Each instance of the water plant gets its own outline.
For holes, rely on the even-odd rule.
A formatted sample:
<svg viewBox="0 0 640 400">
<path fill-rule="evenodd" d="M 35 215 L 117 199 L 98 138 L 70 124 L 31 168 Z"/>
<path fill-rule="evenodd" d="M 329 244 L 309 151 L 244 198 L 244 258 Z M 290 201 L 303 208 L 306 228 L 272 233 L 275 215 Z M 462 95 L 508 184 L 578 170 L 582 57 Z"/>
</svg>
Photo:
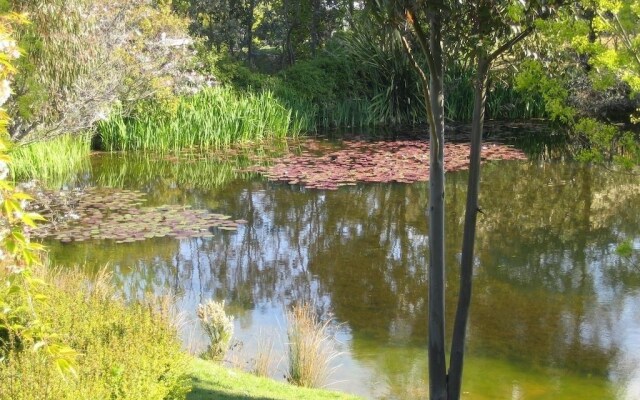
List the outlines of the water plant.
<svg viewBox="0 0 640 400">
<path fill-rule="evenodd" d="M 19 181 L 37 180 L 46 187 L 60 187 L 66 184 L 72 184 L 87 171 L 91 169 L 89 157 L 91 152 L 89 134 L 79 136 L 73 135 L 60 136 L 51 140 L 32 143 L 15 147 L 12 153 L 13 162 L 11 171 L 13 179 Z"/>
<path fill-rule="evenodd" d="M 40 193 L 39 207 L 50 222 L 32 228 L 30 232 L 35 237 L 52 237 L 64 243 L 83 241 L 93 239 L 110 239 L 120 243 L 139 241 L 157 237 L 171 236 L 177 239 L 185 239 L 193 237 L 212 237 L 212 227 L 219 230 L 232 231 L 237 229 L 238 225 L 247 222 L 243 220 L 232 220 L 230 216 L 214 213 L 204 210 L 192 209 L 188 206 L 178 205 L 163 205 L 155 207 L 140 207 L 146 199 L 144 193 L 131 190 L 87 188 L 86 189 L 55 192 L 49 191 Z"/>
<path fill-rule="evenodd" d="M 227 316 L 224 307 L 224 301 L 218 302 L 210 300 L 203 304 L 199 304 L 196 311 L 197 316 L 203 329 L 209 338 L 210 342 L 206 350 L 202 355 L 203 358 L 219 361 L 223 359 L 230 345 L 233 334 L 233 317 Z"/>
<path fill-rule="evenodd" d="M 269 91 L 257 93 L 240 93 L 228 88 L 217 87 L 205 90 L 195 95 L 182 98 L 174 111 L 151 105 L 144 106 L 144 111 L 125 118 L 119 113 L 114 114 L 109 120 L 99 123 L 98 128 L 103 148 L 110 151 L 125 150 L 133 151 L 174 152 L 190 148 L 223 148 L 235 143 L 249 141 L 298 136 L 303 125 L 296 114 L 290 109 L 286 107 Z"/>
<path fill-rule="evenodd" d="M 354 185 L 358 182 L 386 183 L 390 182 L 409 183 L 427 181 L 429 174 L 429 143 L 415 140 L 374 142 L 358 141 L 344 141 L 342 148 L 318 152 L 304 151 L 299 154 L 290 153 L 282 157 L 269 166 L 257 166 L 251 170 L 264 174 L 267 179 L 275 181 L 284 181 L 290 184 L 300 184 L 307 188 L 334 190 L 346 185 Z M 446 143 L 444 150 L 447 157 L 446 171 L 455 171 L 467 169 L 469 164 L 469 145 L 465 143 Z M 484 145 L 482 153 L 483 160 L 495 160 L 526 159 L 524 153 L 510 146 L 489 142 Z"/>
<path fill-rule="evenodd" d="M 307 304 L 293 306 L 286 314 L 288 325 L 287 329 L 288 343 L 288 369 L 286 377 L 289 382 L 299 386 L 310 387 L 319 387 L 324 386 L 332 371 L 331 361 L 339 354 L 332 345 L 329 330 L 331 319 L 321 322 L 311 306 Z"/>
</svg>

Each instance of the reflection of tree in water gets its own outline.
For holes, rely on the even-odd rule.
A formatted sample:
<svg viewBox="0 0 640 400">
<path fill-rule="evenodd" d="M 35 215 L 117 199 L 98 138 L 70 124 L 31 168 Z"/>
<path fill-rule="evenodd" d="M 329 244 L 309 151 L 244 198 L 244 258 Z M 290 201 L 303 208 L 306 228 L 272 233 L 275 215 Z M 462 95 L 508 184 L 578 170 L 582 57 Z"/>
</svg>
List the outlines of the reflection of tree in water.
<svg viewBox="0 0 640 400">
<path fill-rule="evenodd" d="M 606 375 L 618 345 L 611 340 L 620 298 L 602 298 L 615 286 L 631 287 L 631 280 L 611 280 L 606 277 L 621 270 L 619 257 L 613 254 L 614 245 L 625 235 L 638 235 L 639 216 L 636 212 L 640 199 L 640 192 L 617 203 L 613 197 L 606 213 L 593 213 L 592 206 L 595 191 L 623 186 L 627 177 L 584 167 L 567 165 L 523 166 L 518 169 L 495 167 L 486 172 L 493 178 L 483 186 L 486 217 L 480 221 L 478 255 L 482 268 L 473 305 L 470 347 L 479 350 L 547 365 L 564 366 L 576 371 Z M 635 282 L 640 275 L 640 271 L 635 272 Z M 508 193 L 505 197 L 495 194 Z"/>
<path fill-rule="evenodd" d="M 231 180 L 220 189 L 173 188 L 170 197 L 249 221 L 235 233 L 219 232 L 212 238 L 192 239 L 147 249 L 148 242 L 130 244 L 127 263 L 134 254 L 136 269 L 121 273 L 131 280 L 142 280 L 150 285 L 167 286 L 184 293 L 187 308 L 209 297 L 226 298 L 237 314 L 244 310 L 303 300 L 315 302 L 323 313 L 331 309 L 338 320 L 346 322 L 353 336 L 354 355 L 367 359 L 367 351 L 358 352 L 358 342 L 373 342 L 381 346 L 423 346 L 426 342 L 426 262 L 427 258 L 426 185 L 361 185 L 333 191 L 311 191 L 283 184 Z M 476 283 L 472 305 L 469 348 L 472 353 L 536 364 L 606 375 L 615 354 L 617 318 L 629 290 L 640 288 L 640 271 L 630 265 L 638 259 L 624 260 L 614 254 L 615 244 L 622 239 L 638 240 L 640 193 L 627 190 L 624 196 L 614 195 L 629 179 L 597 169 L 560 164 L 497 163 L 486 166 L 481 193 L 484 213 L 479 219 Z M 448 304 L 454 304 L 466 180 L 465 172 L 448 175 L 447 256 Z M 410 373 L 416 362 L 388 363 L 378 359 L 381 370 L 392 368 Z M 448 320 L 452 321 L 453 306 L 448 307 Z"/>
<path fill-rule="evenodd" d="M 621 233 L 636 235 L 637 220 L 627 213 L 593 216 L 590 210 L 592 187 L 603 188 L 618 185 L 623 178 L 588 169 L 561 165 L 539 167 L 527 164 L 514 168 L 499 164 L 488 170 L 483 186 L 485 215 L 481 219 L 478 258 L 478 283 L 473 305 L 470 346 L 472 351 L 604 375 L 614 354 L 615 344 L 608 340 L 616 313 L 598 308 L 598 294 L 614 283 L 597 278 L 603 272 L 620 271 L 616 263 L 600 265 L 593 260 L 604 260 Z M 285 188 L 266 192 L 257 202 L 264 208 L 255 216 L 262 225 L 267 220 L 280 228 L 270 233 L 282 239 L 270 244 L 267 237 L 252 238 L 256 246 L 289 246 L 289 258 L 304 252 L 303 262 L 320 283 L 314 298 L 330 297 L 332 309 L 340 320 L 347 321 L 356 339 L 370 339 L 393 344 L 423 343 L 426 336 L 426 224 L 424 216 L 426 187 L 419 185 L 367 185 L 309 196 L 307 191 Z M 465 173 L 449 175 L 448 260 L 450 268 L 448 283 L 450 290 L 457 286 L 456 268 L 465 177 Z"/>
</svg>

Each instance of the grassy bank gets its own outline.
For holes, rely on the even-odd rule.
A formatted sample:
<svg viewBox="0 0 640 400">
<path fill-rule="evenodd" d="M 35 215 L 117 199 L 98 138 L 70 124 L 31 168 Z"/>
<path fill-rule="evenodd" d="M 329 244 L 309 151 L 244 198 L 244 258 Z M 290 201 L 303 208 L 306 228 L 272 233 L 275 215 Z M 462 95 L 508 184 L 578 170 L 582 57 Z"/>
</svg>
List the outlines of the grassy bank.
<svg viewBox="0 0 640 400">
<path fill-rule="evenodd" d="M 358 399 L 359 397 L 326 390 L 301 388 L 266 378 L 259 377 L 236 370 L 226 368 L 208 361 L 197 359 L 193 359 L 190 364 L 190 375 L 193 388 L 187 396 L 187 400 L 209 400 L 213 399 L 222 400 L 253 399 L 265 400 L 270 399 L 286 400 L 309 399 Z"/>
<path fill-rule="evenodd" d="M 78 269 L 68 268 L 55 271 L 40 266 L 33 273 L 39 279 L 26 284 L 24 293 L 29 293 L 29 306 L 19 314 L 22 325 L 28 327 L 36 321 L 49 332 L 43 339 L 33 339 L 28 330 L 17 337 L 9 335 L 7 341 L 0 341 L 0 400 L 72 399 L 119 399 L 178 400 L 184 398 L 189 389 L 187 370 L 188 355 L 184 354 L 173 322 L 171 299 L 151 297 L 135 301 L 126 301 L 114 291 L 109 274 L 103 273 L 91 280 Z M 71 366 L 73 373 L 62 374 L 56 370 L 57 358 L 55 350 L 59 346 L 68 346 L 75 353 Z M 3 307 L 19 309 L 24 302 L 22 297 L 12 295 L 2 299 Z M 3 268 L 0 272 L 0 282 L 15 279 L 15 275 L 4 276 Z"/>
<path fill-rule="evenodd" d="M 55 270 L 40 267 L 35 269 L 34 276 L 42 283 L 29 289 L 33 296 L 32 309 L 26 312 L 24 323 L 28 325 L 31 318 L 38 318 L 52 333 L 46 346 L 57 345 L 69 346 L 76 354 L 72 373 L 62 374 L 56 370 L 55 358 L 46 350 L 33 351 L 26 341 L 2 341 L 5 336 L 0 328 L 0 400 L 75 399 L 144 399 L 148 400 L 261 399 L 355 399 L 356 397 L 330 391 L 302 388 L 230 369 L 209 361 L 193 358 L 184 353 L 177 335 L 176 318 L 170 297 L 146 297 L 142 299 L 125 299 L 113 289 L 109 273 L 103 272 L 91 278 L 76 268 Z M 18 305 L 21 299 L 9 297 L 2 299 L 4 306 Z M 0 269 L 0 279 L 4 279 L 3 273 Z"/>
</svg>

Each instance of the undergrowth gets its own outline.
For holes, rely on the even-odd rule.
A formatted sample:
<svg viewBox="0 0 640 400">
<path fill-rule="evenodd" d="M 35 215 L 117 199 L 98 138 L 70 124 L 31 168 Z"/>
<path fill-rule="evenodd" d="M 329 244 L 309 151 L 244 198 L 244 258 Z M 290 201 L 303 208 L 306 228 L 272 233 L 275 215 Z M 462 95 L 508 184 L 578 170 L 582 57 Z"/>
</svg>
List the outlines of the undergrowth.
<svg viewBox="0 0 640 400">
<path fill-rule="evenodd" d="M 34 304 L 38 317 L 56 334 L 60 341 L 80 354 L 74 366 L 75 375 L 63 376 L 51 366 L 46 355 L 42 352 L 13 350 L 0 365 L 0 400 L 74 399 L 155 399 L 159 400 L 183 399 L 189 389 L 187 374 L 188 360 L 181 347 L 175 328 L 172 324 L 171 302 L 169 298 L 153 298 L 127 303 L 116 295 L 108 274 L 103 274 L 90 283 L 85 275 L 77 269 L 50 271 L 41 268 L 33 272 L 43 281 L 47 283 L 41 291 L 48 301 Z"/>
</svg>

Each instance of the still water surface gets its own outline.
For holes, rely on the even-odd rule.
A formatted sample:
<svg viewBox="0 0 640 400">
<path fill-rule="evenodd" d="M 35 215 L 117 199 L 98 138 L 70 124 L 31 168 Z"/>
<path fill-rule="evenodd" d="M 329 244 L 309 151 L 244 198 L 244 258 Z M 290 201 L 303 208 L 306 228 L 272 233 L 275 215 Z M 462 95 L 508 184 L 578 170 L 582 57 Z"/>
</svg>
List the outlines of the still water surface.
<svg viewBox="0 0 640 400">
<path fill-rule="evenodd" d="M 426 397 L 427 233 L 427 184 L 364 184 L 332 191 L 308 190 L 296 186 L 267 182 L 258 177 L 234 175 L 229 168 L 200 159 L 185 163 L 143 160 L 113 155 L 96 157 L 84 184 L 116 186 L 148 192 L 149 205 L 182 204 L 209 209 L 249 221 L 235 232 L 216 231 L 214 237 L 187 239 L 158 238 L 124 245 L 105 240 L 70 244 L 51 243 L 51 257 L 57 264 L 86 264 L 92 270 L 109 263 L 117 284 L 134 292 L 171 290 L 180 295 L 179 307 L 193 320 L 196 305 L 210 298 L 224 299 L 235 318 L 235 336 L 242 344 L 231 355 L 239 364 L 249 365 L 262 336 L 272 336 L 280 353 L 272 364 L 273 376 L 281 379 L 286 368 L 281 346 L 286 340 L 284 308 L 296 301 L 312 302 L 319 311 L 336 319 L 335 336 L 340 352 L 329 388 L 355 393 L 367 398 L 406 399 Z M 468 341 L 468 360 L 463 388 L 465 399 L 640 399 L 640 178 L 570 163 L 498 162 L 484 166 L 481 193 L 482 214 L 479 219 L 475 282 Z M 447 302 L 455 305 L 467 173 L 447 173 Z M 185 341 L 196 347 L 200 341 L 197 330 L 185 328 Z M 632 245 L 631 254 L 619 255 L 616 250 L 624 241 Z M 453 321 L 452 305 L 447 309 L 448 321 Z"/>
</svg>

